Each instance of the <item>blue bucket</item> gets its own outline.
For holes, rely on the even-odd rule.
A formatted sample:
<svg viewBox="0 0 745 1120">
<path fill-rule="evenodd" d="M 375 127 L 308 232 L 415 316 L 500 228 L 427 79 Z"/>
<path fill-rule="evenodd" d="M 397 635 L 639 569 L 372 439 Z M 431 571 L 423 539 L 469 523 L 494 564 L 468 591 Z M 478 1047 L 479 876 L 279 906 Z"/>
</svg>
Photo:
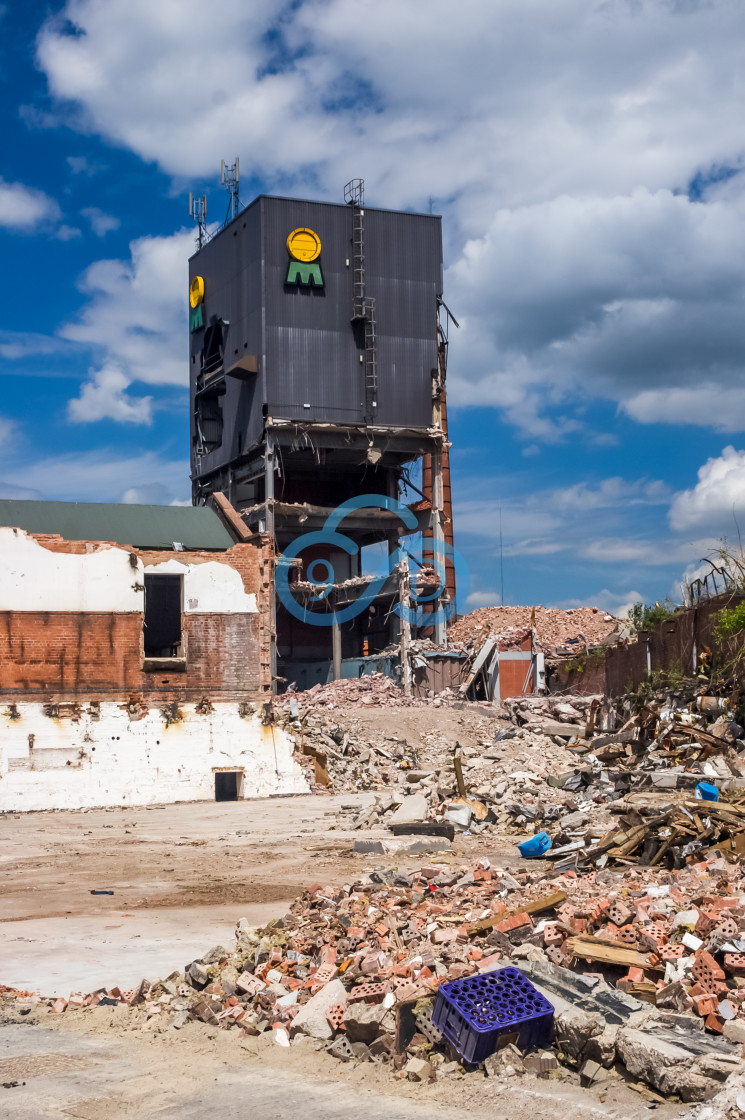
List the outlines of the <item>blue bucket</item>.
<svg viewBox="0 0 745 1120">
<path fill-rule="evenodd" d="M 552 844 L 550 837 L 545 831 L 538 833 L 529 839 L 518 845 L 519 853 L 525 858 L 538 858 L 551 848 Z"/>
<path fill-rule="evenodd" d="M 719 790 L 715 785 L 702 781 L 696 785 L 695 791 L 697 798 L 708 801 L 718 802 Z"/>
</svg>

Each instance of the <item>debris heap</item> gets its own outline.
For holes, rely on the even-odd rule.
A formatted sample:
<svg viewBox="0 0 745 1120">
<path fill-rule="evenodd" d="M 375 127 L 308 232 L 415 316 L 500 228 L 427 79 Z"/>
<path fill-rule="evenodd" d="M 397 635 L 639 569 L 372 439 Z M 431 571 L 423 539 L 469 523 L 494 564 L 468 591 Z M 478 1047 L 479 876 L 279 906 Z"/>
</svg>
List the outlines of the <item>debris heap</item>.
<svg viewBox="0 0 745 1120">
<path fill-rule="evenodd" d="M 573 650 L 577 652 L 584 647 L 591 647 L 605 642 L 624 622 L 594 607 L 586 607 L 564 610 L 539 606 L 497 606 L 480 608 L 456 620 L 448 629 L 449 643 L 480 646 L 488 634 L 499 635 L 505 645 L 509 643 L 509 634 L 529 634 L 534 625 L 539 644 L 544 651 L 553 655 L 568 654 Z"/>
<path fill-rule="evenodd" d="M 299 897 L 285 917 L 256 930 L 241 919 L 232 952 L 220 946 L 161 980 L 144 981 L 131 991 L 110 988 L 49 1003 L 55 1013 L 126 1003 L 143 1021 L 157 1017 L 162 1028 L 183 1028 L 192 1020 L 253 1035 L 270 1032 L 280 1046 L 306 1034 L 341 1060 L 382 1062 L 418 1081 L 473 1069 L 432 1023 L 434 1000 L 441 985 L 510 966 L 517 966 L 554 1008 L 553 1045 L 544 1038 L 538 1053 L 518 1052 L 514 1046 L 484 1059 L 492 1075 L 510 1067 L 550 1077 L 575 1069 L 586 1085 L 612 1077 L 614 1062 L 663 1093 L 695 1101 L 711 1096 L 741 1064 L 745 1030 L 745 892 L 741 868 L 719 855 L 672 872 L 642 868 L 555 876 L 531 869 L 510 873 L 482 857 L 466 866 L 445 855 L 412 873 L 386 866 L 340 888 L 314 883 Z"/>
</svg>

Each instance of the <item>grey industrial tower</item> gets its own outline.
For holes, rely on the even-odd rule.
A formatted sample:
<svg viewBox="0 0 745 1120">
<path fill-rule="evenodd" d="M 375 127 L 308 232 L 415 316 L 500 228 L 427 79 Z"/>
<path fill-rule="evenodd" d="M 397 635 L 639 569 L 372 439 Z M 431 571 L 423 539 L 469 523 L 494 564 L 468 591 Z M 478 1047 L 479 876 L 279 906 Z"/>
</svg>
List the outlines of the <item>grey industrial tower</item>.
<svg viewBox="0 0 745 1120">
<path fill-rule="evenodd" d="M 251 530 L 272 533 L 278 557 L 300 533 L 321 529 L 334 508 L 347 499 L 371 493 L 397 499 L 415 461 L 424 460 L 422 498 L 412 505 L 421 530 L 452 542 L 444 396 L 447 341 L 439 319 L 442 294 L 441 219 L 436 216 L 364 207 L 361 180 L 348 184 L 343 205 L 260 195 L 200 248 L 190 260 L 190 375 L 192 484 L 194 503 L 203 503 L 214 490 L 225 493 Z M 344 660 L 346 674 L 362 671 L 364 661 L 396 640 L 396 619 L 386 607 L 396 590 L 388 585 L 379 600 L 342 627 L 323 627 L 294 618 L 279 602 L 276 609 L 276 678 L 305 686 L 328 679 Z M 292 573 L 299 597 L 307 595 L 307 566 L 321 555 L 332 562 L 334 587 L 320 609 L 338 610 L 365 584 L 360 553 L 317 546 Z M 383 541 L 392 549 L 405 529 L 393 510 L 361 509 L 344 521 L 343 530 L 359 549 Z M 451 568 L 445 598 L 455 596 Z"/>
</svg>

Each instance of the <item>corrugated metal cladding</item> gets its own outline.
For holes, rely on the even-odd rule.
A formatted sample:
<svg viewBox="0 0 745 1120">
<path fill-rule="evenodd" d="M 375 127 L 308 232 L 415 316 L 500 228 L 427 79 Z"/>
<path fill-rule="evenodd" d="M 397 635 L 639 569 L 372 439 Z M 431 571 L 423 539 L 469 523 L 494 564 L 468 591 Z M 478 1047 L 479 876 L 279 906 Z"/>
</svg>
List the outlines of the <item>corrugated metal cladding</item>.
<svg viewBox="0 0 745 1120">
<path fill-rule="evenodd" d="M 264 411 L 273 418 L 363 424 L 365 394 L 362 331 L 351 324 L 353 288 L 352 211 L 349 206 L 261 196 L 190 260 L 190 278 L 201 274 L 205 282 L 205 319 L 208 324 L 214 317 L 229 320 L 225 346 L 226 365 L 243 353 L 260 355 L 259 377 L 245 382 L 228 377 L 223 402 L 223 445 L 203 460 L 203 471 L 226 465 L 259 441 Z M 431 421 L 431 372 L 437 365 L 436 297 L 442 292 L 441 218 L 365 208 L 366 294 L 376 299 L 378 396 L 376 423 L 406 427 L 427 427 Z M 287 236 L 297 227 L 309 227 L 320 236 L 324 288 L 285 285 L 288 263 Z M 192 387 L 199 369 L 202 331 L 191 336 Z"/>
</svg>

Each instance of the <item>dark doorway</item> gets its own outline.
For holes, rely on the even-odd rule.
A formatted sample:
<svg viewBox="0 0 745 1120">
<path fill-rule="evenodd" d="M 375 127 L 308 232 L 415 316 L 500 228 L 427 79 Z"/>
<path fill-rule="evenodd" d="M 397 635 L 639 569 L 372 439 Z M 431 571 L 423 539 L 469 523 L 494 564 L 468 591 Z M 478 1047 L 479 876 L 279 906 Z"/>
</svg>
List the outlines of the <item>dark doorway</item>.
<svg viewBox="0 0 745 1120">
<path fill-rule="evenodd" d="M 234 801 L 238 799 L 238 785 L 239 773 L 234 771 L 232 772 L 217 772 L 214 774 L 215 782 L 215 801 Z"/>
<path fill-rule="evenodd" d="M 181 657 L 182 627 L 181 623 L 182 601 L 182 576 L 170 574 L 151 574 L 145 573 L 144 656 L 152 658 Z"/>
</svg>

